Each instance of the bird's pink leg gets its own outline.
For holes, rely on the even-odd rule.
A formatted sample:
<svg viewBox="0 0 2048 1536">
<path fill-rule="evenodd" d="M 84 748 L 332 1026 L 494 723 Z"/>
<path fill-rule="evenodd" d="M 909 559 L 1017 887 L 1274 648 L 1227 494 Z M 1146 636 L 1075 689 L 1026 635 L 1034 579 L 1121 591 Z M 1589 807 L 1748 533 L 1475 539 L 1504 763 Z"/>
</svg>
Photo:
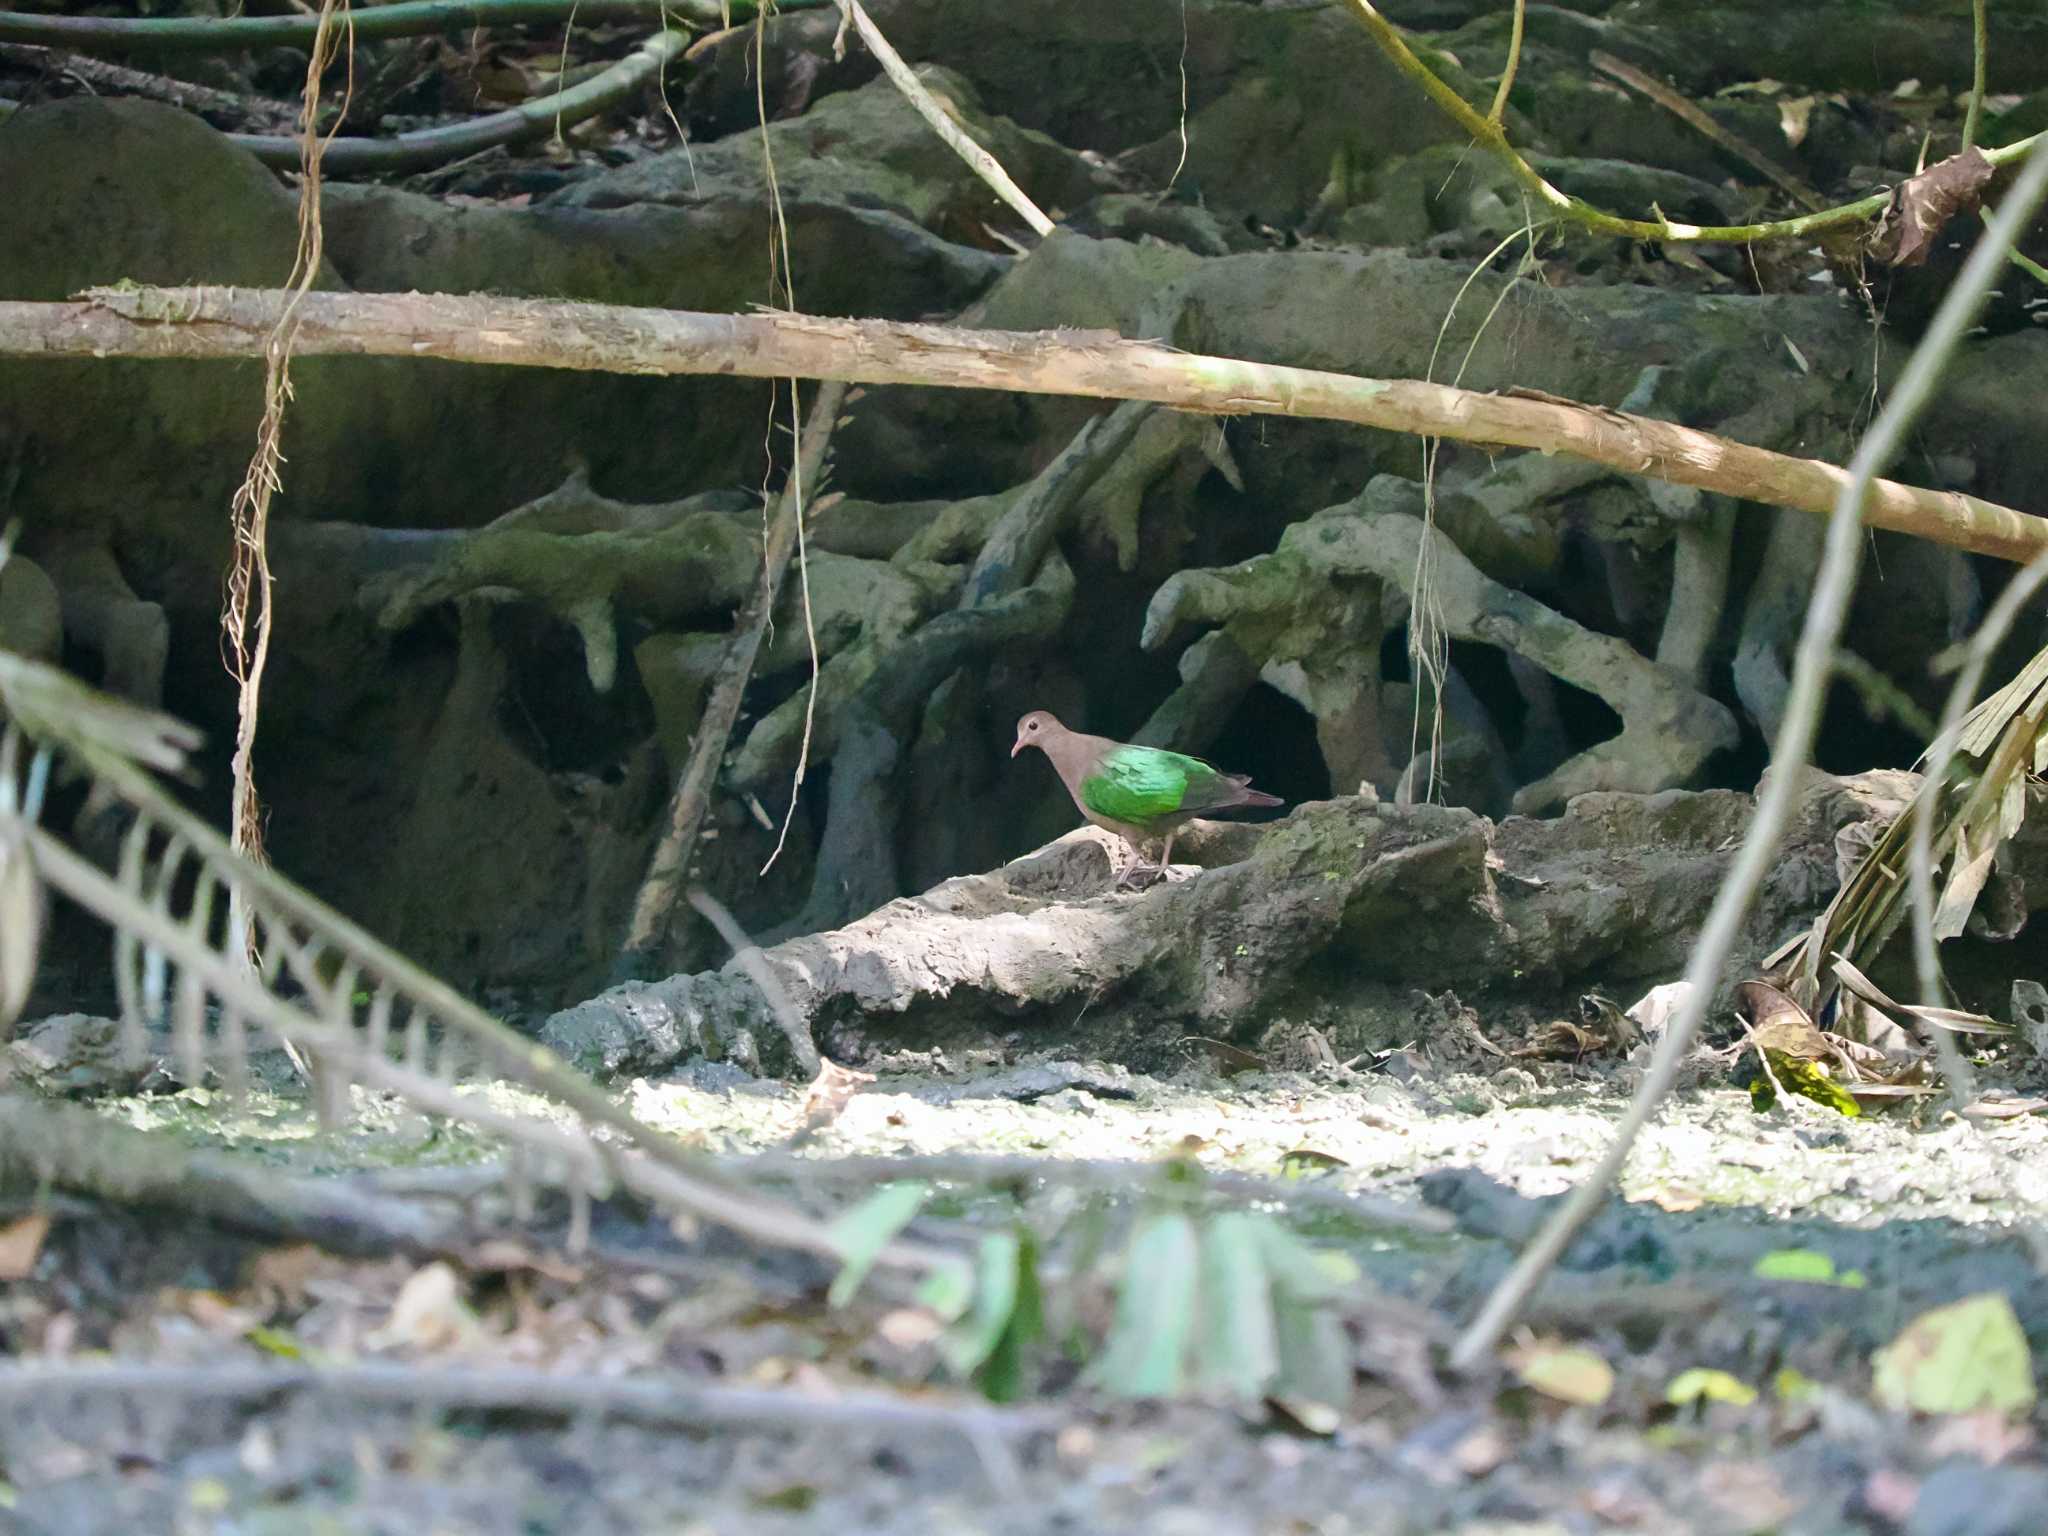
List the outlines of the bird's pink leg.
<svg viewBox="0 0 2048 1536">
<path fill-rule="evenodd" d="M 1116 888 L 1121 890 L 1134 883 L 1142 876 L 1150 876 L 1157 880 L 1169 879 L 1168 867 L 1174 832 L 1170 831 L 1165 837 L 1160 861 L 1156 867 L 1147 866 L 1144 862 L 1142 852 L 1133 846 L 1133 863 L 1117 879 Z"/>
</svg>

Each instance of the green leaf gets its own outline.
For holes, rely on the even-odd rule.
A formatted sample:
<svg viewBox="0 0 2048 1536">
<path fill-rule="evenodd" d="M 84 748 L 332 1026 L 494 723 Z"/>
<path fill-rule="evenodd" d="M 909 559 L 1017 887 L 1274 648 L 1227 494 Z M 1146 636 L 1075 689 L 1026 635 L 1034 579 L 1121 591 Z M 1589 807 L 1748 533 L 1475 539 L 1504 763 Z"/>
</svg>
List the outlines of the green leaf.
<svg viewBox="0 0 2048 1536">
<path fill-rule="evenodd" d="M 1020 1242 L 1013 1232 L 995 1232 L 984 1236 L 978 1250 L 971 1311 L 960 1317 L 939 1341 L 940 1354 L 957 1374 L 969 1376 L 989 1358 L 1011 1321 L 1018 1296 Z"/>
<path fill-rule="evenodd" d="M 1276 1290 L 1290 1299 L 1305 1302 L 1317 1302 L 1335 1299 L 1357 1286 L 1363 1273 L 1355 1261 L 1339 1251 L 1319 1249 L 1301 1239 L 1276 1220 L 1261 1216 L 1256 1229 L 1267 1269 Z"/>
<path fill-rule="evenodd" d="M 1155 1397 L 1175 1394 L 1183 1388 L 1187 1350 L 1195 1319 L 1198 1246 L 1193 1221 L 1178 1211 L 1159 1211 L 1141 1220 L 1131 1240 L 1112 1330 L 1091 1374 L 1109 1392 L 1128 1397 Z"/>
<path fill-rule="evenodd" d="M 1780 1368 L 1773 1378 L 1773 1388 L 1777 1396 L 1786 1403 L 1798 1403 L 1813 1398 L 1820 1390 L 1819 1384 L 1802 1372 L 1792 1367 Z"/>
<path fill-rule="evenodd" d="M 1297 1300 L 1275 1293 L 1275 1329 L 1279 1363 L 1274 1395 L 1288 1399 L 1290 1412 L 1308 1424 L 1315 1416 L 1305 1411 L 1311 1403 L 1339 1411 L 1350 1401 L 1355 1376 L 1353 1343 L 1339 1318 L 1324 1305 Z"/>
<path fill-rule="evenodd" d="M 858 1205 L 838 1216 L 827 1230 L 843 1264 L 827 1295 L 830 1307 L 844 1306 L 858 1290 L 878 1256 L 918 1212 L 930 1192 L 927 1185 L 918 1181 L 899 1181 L 883 1185 Z"/>
<path fill-rule="evenodd" d="M 243 1336 L 246 1341 L 265 1353 L 281 1358 L 296 1361 L 303 1361 L 306 1357 L 304 1350 L 293 1335 L 285 1331 L 259 1325 L 248 1329 Z"/>
<path fill-rule="evenodd" d="M 1783 1087 L 1848 1117 L 1861 1117 L 1861 1106 L 1851 1094 L 1813 1062 L 1766 1046 L 1763 1051 L 1773 1074 Z M 1769 1092 L 1769 1078 L 1760 1073 L 1758 1080 L 1764 1083 L 1766 1100 L 1775 1096 Z M 1756 1083 L 1751 1083 L 1753 1105 L 1758 1095 Z M 1768 1108 L 1768 1102 L 1757 1107 Z"/>
<path fill-rule="evenodd" d="M 1892 1342 L 1873 1355 L 1874 1393 L 1886 1408 L 1936 1414 L 1961 1414 L 1983 1409 L 2012 1412 L 2029 1408 L 2036 1397 L 2028 1343 L 2010 1303 L 2002 1293 L 1986 1292 L 1921 1314 Z"/>
<path fill-rule="evenodd" d="M 972 1273 L 969 1265 L 962 1259 L 937 1266 L 925 1276 L 917 1291 L 917 1301 L 949 1324 L 957 1319 L 967 1310 L 974 1293 Z"/>
<path fill-rule="evenodd" d="M 1668 1403 L 1680 1406 L 1706 1401 L 1729 1403 L 1745 1407 L 1756 1400 L 1756 1391 L 1726 1371 L 1695 1367 L 1682 1372 L 1667 1386 L 1665 1396 Z"/>
<path fill-rule="evenodd" d="M 1767 1252 L 1755 1262 L 1752 1272 L 1755 1277 L 1764 1279 L 1839 1286 L 1845 1288 L 1862 1289 L 1867 1278 L 1858 1270 L 1837 1271 L 1831 1256 L 1819 1251 L 1803 1249 L 1786 1249 Z"/>
<path fill-rule="evenodd" d="M 1196 1339 L 1196 1375 L 1202 1388 L 1241 1398 L 1256 1397 L 1270 1384 L 1278 1371 L 1278 1347 L 1271 1289 L 1259 1227 L 1269 1219 L 1243 1212 L 1225 1212 L 1206 1224 L 1201 1234 L 1200 1326 Z"/>
<path fill-rule="evenodd" d="M 976 1379 L 985 1395 L 994 1402 L 1012 1402 L 1024 1397 L 1032 1382 L 1032 1357 L 1046 1330 L 1042 1293 L 1038 1279 L 1036 1246 L 1028 1234 L 1020 1237 L 1015 1258 L 1016 1288 L 1009 1318 L 986 1362 L 982 1365 Z"/>
</svg>

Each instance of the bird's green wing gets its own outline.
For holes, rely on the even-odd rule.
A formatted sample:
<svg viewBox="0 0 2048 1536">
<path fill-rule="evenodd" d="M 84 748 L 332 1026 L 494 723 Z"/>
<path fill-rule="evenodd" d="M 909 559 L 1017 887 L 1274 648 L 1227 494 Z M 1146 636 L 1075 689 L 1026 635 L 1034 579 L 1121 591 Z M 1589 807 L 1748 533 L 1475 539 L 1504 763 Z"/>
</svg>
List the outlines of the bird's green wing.
<svg viewBox="0 0 2048 1536">
<path fill-rule="evenodd" d="M 1199 805 L 1206 781 L 1222 778 L 1209 765 L 1191 757 L 1160 749 L 1125 745 L 1110 750 L 1081 782 L 1081 800 L 1088 810 L 1108 819 L 1140 826 L 1152 821 Z"/>
</svg>

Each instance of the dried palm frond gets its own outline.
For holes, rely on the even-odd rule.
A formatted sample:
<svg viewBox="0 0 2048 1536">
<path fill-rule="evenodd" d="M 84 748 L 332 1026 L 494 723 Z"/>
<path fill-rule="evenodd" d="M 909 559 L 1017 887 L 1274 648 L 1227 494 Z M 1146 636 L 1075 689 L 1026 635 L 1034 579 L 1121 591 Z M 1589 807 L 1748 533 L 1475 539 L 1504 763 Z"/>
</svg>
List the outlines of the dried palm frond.
<svg viewBox="0 0 2048 1536">
<path fill-rule="evenodd" d="M 1923 783 L 1909 806 L 1884 829 L 1807 934 L 1770 958 L 1769 967 L 1789 964 L 1786 980 L 1793 997 L 1818 1018 L 1843 984 L 1837 961 L 1867 968 L 1897 928 L 1908 908 L 1908 863 L 1914 816 L 1931 815 L 1934 865 L 1939 874 L 1934 920 L 1936 940 L 1961 934 L 1995 865 L 1998 851 L 2024 823 L 2029 783 L 2048 769 L 2048 649 L 2036 654 L 2011 681 L 1976 705 L 1961 721 L 1949 774 Z"/>
<path fill-rule="evenodd" d="M 515 1177 L 560 1183 L 572 1197 L 572 1240 L 580 1234 L 592 1195 L 623 1187 L 669 1214 L 709 1220 L 761 1242 L 840 1257 L 841 1243 L 824 1222 L 710 1173 L 681 1143 L 630 1115 L 580 1072 L 476 1008 L 459 994 L 278 873 L 235 853 L 225 838 L 164 793 L 151 772 L 181 772 L 198 734 L 172 718 L 105 696 L 56 669 L 0 649 L 0 1007 L 0 1038 L 11 1032 L 33 977 L 45 886 L 62 893 L 114 929 L 113 956 L 125 1051 L 141 1054 L 149 1025 L 167 1020 L 180 1073 L 195 1084 L 211 1069 L 234 1091 L 247 1083 L 252 1029 L 296 1048 L 313 1063 L 323 1115 L 345 1115 L 353 1085 L 390 1092 L 423 1112 L 459 1121 L 503 1139 Z M 53 763 L 62 761 L 130 817 L 113 872 L 104 870 L 36 822 Z M 495 1106 L 459 1086 L 472 1079 L 511 1081 L 541 1094 L 571 1112 L 558 1121 Z M 898 1240 L 880 1256 L 887 1265 L 921 1271 L 956 1262 L 949 1252 Z M 229 929 L 230 905 L 248 917 L 250 950 Z M 275 986 L 287 976 L 300 995 L 282 997 Z"/>
</svg>

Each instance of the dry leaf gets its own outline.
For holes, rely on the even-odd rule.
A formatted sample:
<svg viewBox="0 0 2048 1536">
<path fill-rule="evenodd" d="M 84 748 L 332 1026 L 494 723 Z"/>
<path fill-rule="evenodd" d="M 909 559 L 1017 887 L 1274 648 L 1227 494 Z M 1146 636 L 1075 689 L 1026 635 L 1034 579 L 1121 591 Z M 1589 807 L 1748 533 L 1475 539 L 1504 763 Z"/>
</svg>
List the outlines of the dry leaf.
<svg viewBox="0 0 2048 1536">
<path fill-rule="evenodd" d="M 1589 1348 L 1552 1342 L 1537 1342 L 1523 1346 L 1510 1355 L 1509 1362 L 1519 1379 L 1535 1390 L 1563 1402 L 1593 1407 L 1605 1402 L 1613 1390 L 1615 1378 L 1612 1368 L 1601 1356 Z"/>
<path fill-rule="evenodd" d="M 841 1066 L 828 1058 L 821 1058 L 819 1071 L 807 1090 L 804 1105 L 804 1121 L 807 1128 L 817 1129 L 835 1122 L 846 1105 L 862 1086 L 876 1081 L 874 1075 Z"/>
<path fill-rule="evenodd" d="M 1802 97 L 1781 101 L 1779 105 L 1780 126 L 1788 145 L 1795 148 L 1802 144 L 1809 130 L 1812 112 L 1817 100 L 1816 96 L 1808 95 Z"/>
<path fill-rule="evenodd" d="M 1981 203 L 1983 190 L 1993 175 L 1993 166 L 1975 146 L 1921 171 L 1894 190 L 1890 207 L 1867 243 L 1872 256 L 1882 263 L 1899 266 L 1916 266 L 1924 263 L 1937 237 L 1953 218 L 1974 212 Z"/>
<path fill-rule="evenodd" d="M 477 1327 L 475 1317 L 461 1297 L 458 1276 L 448 1264 L 436 1261 L 419 1269 L 402 1284 L 385 1325 L 369 1334 L 363 1342 L 371 1348 L 403 1347 L 428 1352 L 460 1344 L 472 1337 Z"/>
<path fill-rule="evenodd" d="M 1759 979 L 1738 984 L 1735 994 L 1738 1011 L 1749 1026 L 1759 1047 L 1778 1051 L 1803 1060 L 1819 1060 L 1830 1055 L 1826 1041 L 1805 1010 L 1780 988 Z"/>
<path fill-rule="evenodd" d="M 26 1279 L 32 1272 L 51 1223 L 48 1212 L 37 1210 L 0 1228 L 0 1281 L 18 1281 Z"/>
</svg>

